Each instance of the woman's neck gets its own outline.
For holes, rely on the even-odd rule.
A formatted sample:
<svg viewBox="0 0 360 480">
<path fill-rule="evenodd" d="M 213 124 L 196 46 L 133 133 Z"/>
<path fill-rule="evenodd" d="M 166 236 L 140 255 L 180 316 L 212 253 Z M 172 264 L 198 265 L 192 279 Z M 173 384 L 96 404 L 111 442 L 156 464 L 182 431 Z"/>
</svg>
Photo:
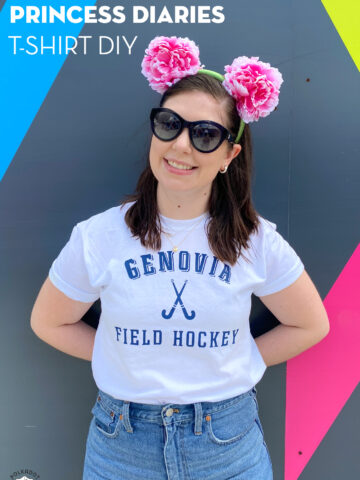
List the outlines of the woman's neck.
<svg viewBox="0 0 360 480">
<path fill-rule="evenodd" d="M 158 186 L 157 193 L 157 202 L 159 213 L 166 217 L 180 220 L 184 220 L 198 217 L 207 212 L 210 195 L 210 189 L 201 191 L 193 192 L 195 193 L 183 192 L 165 191 Z"/>
</svg>

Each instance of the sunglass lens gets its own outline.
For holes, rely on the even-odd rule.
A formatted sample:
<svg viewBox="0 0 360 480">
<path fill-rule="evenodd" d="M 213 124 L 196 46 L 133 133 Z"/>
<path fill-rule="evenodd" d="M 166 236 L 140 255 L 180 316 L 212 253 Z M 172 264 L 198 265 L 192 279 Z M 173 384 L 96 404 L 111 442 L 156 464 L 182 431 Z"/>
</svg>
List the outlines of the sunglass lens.
<svg viewBox="0 0 360 480">
<path fill-rule="evenodd" d="M 175 115 L 170 112 L 161 111 L 156 113 L 153 122 L 155 132 L 158 137 L 163 140 L 169 140 L 173 139 L 181 128 L 181 122 L 179 118 Z"/>
<path fill-rule="evenodd" d="M 210 124 L 203 123 L 195 125 L 192 132 L 192 138 L 195 146 L 201 151 L 205 152 L 210 151 L 214 149 L 218 146 L 221 141 L 222 133 L 219 128 L 215 126 Z"/>
</svg>

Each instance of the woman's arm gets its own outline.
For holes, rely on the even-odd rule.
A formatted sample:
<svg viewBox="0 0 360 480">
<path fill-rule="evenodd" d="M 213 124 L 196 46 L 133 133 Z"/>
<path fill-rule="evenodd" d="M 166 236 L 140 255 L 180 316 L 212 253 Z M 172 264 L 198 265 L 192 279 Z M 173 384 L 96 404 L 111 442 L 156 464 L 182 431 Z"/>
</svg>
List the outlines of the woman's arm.
<svg viewBox="0 0 360 480">
<path fill-rule="evenodd" d="M 35 334 L 42 340 L 57 349 L 72 356 L 86 360 L 91 361 L 96 331 L 95 329 L 81 320 L 94 302 L 87 303 L 74 300 L 68 297 L 56 287 L 52 283 L 48 276 L 40 290 L 32 310 L 30 322 L 31 327 Z"/>
<path fill-rule="evenodd" d="M 330 327 L 327 313 L 317 290 L 305 269 L 298 279 L 288 287 L 278 292 L 264 296 L 259 298 L 278 320 L 281 324 L 254 339 L 266 365 L 269 366 L 281 363 L 303 352 L 320 341 L 329 333 Z"/>
</svg>

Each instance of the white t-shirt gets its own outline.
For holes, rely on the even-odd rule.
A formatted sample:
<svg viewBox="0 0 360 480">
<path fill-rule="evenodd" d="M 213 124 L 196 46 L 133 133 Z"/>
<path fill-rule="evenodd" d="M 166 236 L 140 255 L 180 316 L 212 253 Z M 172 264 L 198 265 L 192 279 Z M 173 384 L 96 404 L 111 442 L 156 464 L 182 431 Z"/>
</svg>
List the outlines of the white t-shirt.
<svg viewBox="0 0 360 480">
<path fill-rule="evenodd" d="M 135 402 L 156 404 L 175 403 L 181 404 L 205 401 L 218 401 L 236 396 L 251 389 L 263 377 L 266 367 L 250 331 L 249 320 L 252 293 L 261 296 L 279 291 L 293 283 L 303 271 L 304 265 L 291 246 L 276 230 L 276 225 L 259 216 L 261 223 L 258 233 L 250 235 L 251 248 L 243 252 L 252 263 L 247 263 L 241 256 L 235 267 L 225 264 L 217 259 L 210 250 L 205 231 L 208 214 L 189 220 L 176 220 L 160 216 L 166 231 L 173 234 L 170 244 L 167 236 L 163 234 L 161 250 L 157 252 L 145 248 L 132 235 L 124 220 L 124 215 L 130 203 L 121 208 L 117 205 L 78 223 L 74 227 L 69 240 L 51 266 L 49 276 L 54 285 L 70 298 L 87 303 L 101 298 L 101 314 L 95 338 L 92 362 L 92 370 L 96 386 L 116 398 Z M 180 244 L 179 251 L 172 253 L 172 246 Z"/>
</svg>

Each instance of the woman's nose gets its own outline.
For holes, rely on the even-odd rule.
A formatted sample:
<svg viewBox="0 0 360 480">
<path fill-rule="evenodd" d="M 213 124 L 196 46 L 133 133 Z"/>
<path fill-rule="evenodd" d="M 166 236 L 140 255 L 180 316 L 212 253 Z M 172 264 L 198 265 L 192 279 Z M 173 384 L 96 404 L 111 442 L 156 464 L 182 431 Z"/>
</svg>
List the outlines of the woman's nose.
<svg viewBox="0 0 360 480">
<path fill-rule="evenodd" d="M 192 147 L 189 135 L 189 129 L 185 127 L 181 133 L 177 138 L 173 140 L 173 144 L 172 147 L 176 149 L 184 151 L 188 153 L 191 153 L 191 149 Z"/>
</svg>

